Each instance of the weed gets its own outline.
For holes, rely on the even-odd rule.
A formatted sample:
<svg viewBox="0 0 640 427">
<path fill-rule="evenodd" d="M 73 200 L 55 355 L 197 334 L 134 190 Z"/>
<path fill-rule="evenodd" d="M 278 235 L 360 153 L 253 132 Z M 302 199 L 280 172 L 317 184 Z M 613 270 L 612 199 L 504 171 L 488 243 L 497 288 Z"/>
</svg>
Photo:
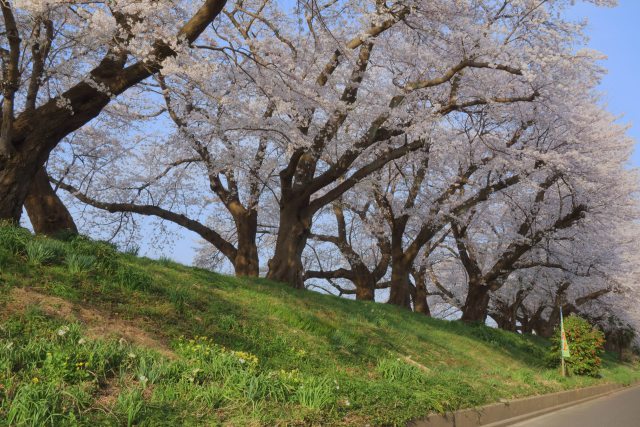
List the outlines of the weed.
<svg viewBox="0 0 640 427">
<path fill-rule="evenodd" d="M 118 398 L 117 403 L 117 407 L 120 413 L 124 414 L 126 417 L 128 427 L 135 425 L 139 420 L 145 403 L 143 397 L 141 389 L 135 387 L 135 389 L 121 393 Z"/>
<path fill-rule="evenodd" d="M 55 264 L 59 263 L 64 259 L 65 247 L 64 243 L 55 240 L 45 239 L 36 239 L 27 242 L 25 249 L 28 261 L 34 265 Z"/>
<path fill-rule="evenodd" d="M 74 253 L 70 253 L 66 259 L 66 263 L 68 270 L 71 274 L 80 274 L 92 271 L 94 268 L 97 262 L 96 258 L 94 256 Z"/>
<path fill-rule="evenodd" d="M 304 380 L 298 389 L 295 395 L 295 401 L 301 405 L 307 408 L 319 410 L 327 409 L 335 403 L 335 397 L 334 395 L 335 387 L 332 381 L 327 378 L 319 377 L 309 377 Z"/>
<path fill-rule="evenodd" d="M 0 222 L 0 246 L 14 255 L 25 254 L 27 244 L 33 237 L 30 232 L 26 229 L 18 227 L 14 227 L 5 222 Z"/>
<path fill-rule="evenodd" d="M 13 255 L 10 251 L 3 247 L 0 247 L 0 268 L 4 268 L 8 266 L 9 264 L 13 259 Z"/>
<path fill-rule="evenodd" d="M 129 245 L 124 249 L 123 253 L 127 255 L 136 257 L 139 256 L 140 250 L 141 249 L 140 246 L 136 245 Z"/>
<path fill-rule="evenodd" d="M 146 272 L 124 265 L 118 265 L 113 275 L 116 282 L 123 288 L 134 291 L 147 291 L 151 289 L 152 285 L 152 279 Z"/>
</svg>

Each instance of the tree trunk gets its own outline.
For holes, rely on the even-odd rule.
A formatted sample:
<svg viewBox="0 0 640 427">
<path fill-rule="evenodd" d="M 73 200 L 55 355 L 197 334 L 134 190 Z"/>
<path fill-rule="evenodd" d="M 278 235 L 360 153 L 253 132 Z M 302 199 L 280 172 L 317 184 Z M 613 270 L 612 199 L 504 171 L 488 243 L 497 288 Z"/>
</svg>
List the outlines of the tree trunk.
<svg viewBox="0 0 640 427">
<path fill-rule="evenodd" d="M 51 186 L 45 167 L 41 167 L 34 176 L 26 198 L 24 204 L 34 230 L 36 234 L 53 235 L 63 232 L 77 233 L 78 231 L 71 215 L 65 206 Z"/>
<path fill-rule="evenodd" d="M 430 309 L 428 302 L 428 294 L 426 284 L 426 272 L 421 270 L 414 272 L 415 287 L 414 304 L 414 310 L 416 313 L 420 313 L 430 317 L 431 316 Z"/>
<path fill-rule="evenodd" d="M 303 268 L 301 257 L 310 234 L 311 222 L 311 217 L 303 213 L 303 209 L 296 205 L 288 206 L 285 203 L 280 210 L 279 228 L 274 255 L 268 263 L 269 269 L 267 276 L 268 279 L 281 282 L 286 283 L 297 289 L 304 289 Z"/>
<path fill-rule="evenodd" d="M 90 71 L 89 76 L 57 97 L 50 99 L 35 110 L 21 113 L 13 120 L 11 142 L 11 157 L 0 152 L 0 220 L 9 220 L 19 224 L 21 212 L 33 178 L 40 167 L 44 165 L 50 153 L 63 138 L 80 128 L 97 116 L 113 97 L 118 95 L 157 72 L 165 59 L 175 54 L 174 50 L 165 43 L 155 43 L 156 46 L 150 54 L 156 61 L 143 61 L 127 63 L 128 55 L 111 49 L 94 69 Z M 206 2 L 187 23 L 178 30 L 178 36 L 189 44 L 195 41 L 224 8 L 226 0 Z M 60 105 L 60 100 L 64 100 L 66 105 Z"/>
<path fill-rule="evenodd" d="M 50 100 L 45 104 L 37 109 L 35 115 L 23 113 L 15 119 L 12 144 L 16 152 L 10 159 L 0 158 L 0 220 L 7 219 L 18 223 L 27 195 L 30 190 L 32 182 L 38 171 L 46 162 L 50 153 L 65 136 L 78 129 L 97 116 L 108 103 L 110 98 L 85 83 L 81 83 L 64 93 L 65 98 L 79 103 L 75 108 L 61 108 L 54 99 Z"/>
<path fill-rule="evenodd" d="M 549 338 L 553 335 L 555 328 L 559 325 L 560 321 L 560 312 L 557 306 L 554 306 L 547 320 L 541 318 L 538 326 L 536 330 L 537 334 L 545 338 Z"/>
<path fill-rule="evenodd" d="M 358 286 L 356 289 L 356 300 L 367 301 L 374 301 L 375 299 L 375 293 L 374 289 L 367 287 L 362 286 Z"/>
<path fill-rule="evenodd" d="M 406 221 L 396 223 L 393 227 L 391 234 L 391 265 L 392 273 L 390 287 L 390 295 L 387 303 L 411 309 L 411 287 L 410 278 L 411 268 L 414 259 L 409 259 L 404 252 L 402 245 L 402 239 L 405 229 Z"/>
<path fill-rule="evenodd" d="M 499 329 L 508 330 L 509 325 L 509 321 L 506 315 L 502 313 L 492 312 L 489 316 L 496 322 L 497 326 Z"/>
<path fill-rule="evenodd" d="M 259 273 L 259 257 L 256 243 L 257 229 L 257 211 L 256 210 L 245 211 L 244 215 L 234 217 L 237 233 L 238 240 L 237 245 L 237 253 L 233 263 L 236 275 L 246 277 L 258 277 Z"/>
<path fill-rule="evenodd" d="M 520 306 L 520 301 L 515 301 L 513 304 L 509 305 L 506 303 L 497 301 L 496 304 L 497 307 L 490 315 L 495 321 L 499 329 L 501 329 L 512 332 L 517 332 L 517 322 L 518 318 L 517 316 L 518 310 Z"/>
<path fill-rule="evenodd" d="M 462 309 L 463 314 L 462 315 L 461 320 L 467 322 L 476 322 L 485 323 L 488 313 L 488 309 L 490 297 L 489 290 L 489 286 L 483 285 L 469 284 L 469 288 L 465 303 Z"/>
<path fill-rule="evenodd" d="M 356 288 L 356 300 L 369 301 L 375 301 L 375 293 L 376 283 L 374 277 L 368 272 L 364 272 L 355 270 L 355 277 L 353 281 Z"/>
<path fill-rule="evenodd" d="M 392 260 L 392 273 L 389 299 L 387 303 L 411 309 L 411 296 L 410 273 L 410 264 L 405 261 L 404 257 L 400 257 L 394 256 Z"/>
<path fill-rule="evenodd" d="M 532 334 L 533 332 L 532 324 L 531 323 L 528 319 L 523 317 L 521 320 L 521 326 L 522 324 L 521 330 L 522 334 Z"/>
<path fill-rule="evenodd" d="M 0 159 L 0 220 L 7 220 L 17 224 L 20 222 L 21 214 L 25 199 L 28 193 L 32 177 L 36 174 L 38 166 L 37 162 L 27 162 L 23 160 L 21 156 L 18 154 L 8 159 Z"/>
</svg>

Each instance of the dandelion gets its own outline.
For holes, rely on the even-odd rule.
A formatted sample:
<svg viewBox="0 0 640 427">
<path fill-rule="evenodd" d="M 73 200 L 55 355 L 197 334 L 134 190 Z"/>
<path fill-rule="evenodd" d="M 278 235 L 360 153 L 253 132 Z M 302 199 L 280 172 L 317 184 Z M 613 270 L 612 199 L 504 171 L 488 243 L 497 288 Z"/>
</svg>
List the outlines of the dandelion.
<svg viewBox="0 0 640 427">
<path fill-rule="evenodd" d="M 69 328 L 68 326 L 64 326 L 57 330 L 57 335 L 61 337 L 65 335 L 69 332 Z"/>
<path fill-rule="evenodd" d="M 33 377 L 31 381 L 34 384 L 38 384 L 40 381 L 38 377 Z"/>
</svg>

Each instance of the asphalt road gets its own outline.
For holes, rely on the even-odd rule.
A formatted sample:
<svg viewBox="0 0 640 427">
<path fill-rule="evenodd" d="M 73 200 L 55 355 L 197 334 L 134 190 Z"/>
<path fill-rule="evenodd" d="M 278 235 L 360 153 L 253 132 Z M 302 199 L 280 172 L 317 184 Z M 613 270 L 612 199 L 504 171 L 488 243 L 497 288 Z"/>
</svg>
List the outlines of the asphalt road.
<svg viewBox="0 0 640 427">
<path fill-rule="evenodd" d="M 640 427 L 640 386 L 618 392 L 574 406 L 567 408 L 523 422 L 514 425 L 511 427 Z"/>
</svg>

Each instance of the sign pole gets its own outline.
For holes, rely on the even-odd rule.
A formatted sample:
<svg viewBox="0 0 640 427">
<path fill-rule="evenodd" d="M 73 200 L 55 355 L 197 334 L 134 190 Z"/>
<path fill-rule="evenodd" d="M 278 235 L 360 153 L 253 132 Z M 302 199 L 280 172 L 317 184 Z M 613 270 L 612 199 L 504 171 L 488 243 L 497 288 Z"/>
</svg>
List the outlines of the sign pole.
<svg viewBox="0 0 640 427">
<path fill-rule="evenodd" d="M 561 364 L 562 376 L 565 377 L 566 375 L 566 369 L 565 358 L 570 356 L 569 348 L 564 328 L 563 316 L 562 307 L 562 296 L 560 299 L 560 304 L 559 309 L 560 313 L 561 339 Z"/>
</svg>

